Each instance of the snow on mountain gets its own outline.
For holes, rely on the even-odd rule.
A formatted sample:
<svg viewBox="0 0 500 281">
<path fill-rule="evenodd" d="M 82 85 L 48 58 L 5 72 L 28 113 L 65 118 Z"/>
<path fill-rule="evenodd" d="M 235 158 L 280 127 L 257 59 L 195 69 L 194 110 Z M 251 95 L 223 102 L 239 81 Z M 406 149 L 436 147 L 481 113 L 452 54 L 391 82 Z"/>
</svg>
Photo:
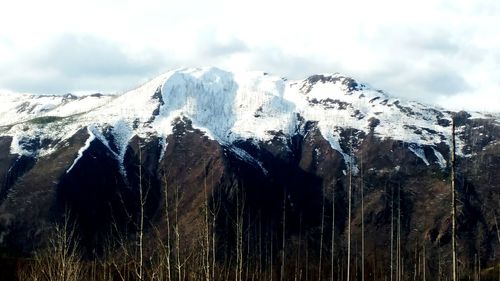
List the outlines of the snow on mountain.
<svg viewBox="0 0 500 281">
<path fill-rule="evenodd" d="M 93 132 L 92 131 L 91 126 L 87 126 L 87 131 L 89 135 L 89 137 L 86 141 L 84 146 L 78 151 L 78 155 L 76 159 L 74 160 L 72 164 L 66 171 L 66 173 L 70 172 L 75 165 L 78 161 L 83 155 L 83 152 L 89 148 L 91 143 L 95 138 L 95 136 Z"/>
<path fill-rule="evenodd" d="M 442 125 L 451 121 L 451 115 L 438 109 L 413 102 L 404 102 L 390 97 L 381 91 L 372 89 L 340 74 L 331 75 L 317 75 L 303 81 L 290 84 L 287 97 L 298 105 L 298 111 L 305 119 L 318 121 L 319 128 L 334 149 L 341 151 L 339 141 L 341 131 L 346 128 L 356 129 L 367 133 L 371 131 L 376 135 L 382 138 L 390 138 L 420 145 L 436 145 L 445 140 L 449 140 L 451 136 L 450 128 Z"/>
<path fill-rule="evenodd" d="M 281 131 L 289 133 L 293 130 L 295 119 L 294 111 L 295 105 L 284 98 L 285 82 L 280 78 L 264 75 L 260 72 L 251 72 L 234 74 L 217 69 L 210 68 L 208 69 L 193 69 L 176 72 L 165 81 L 162 88 L 163 99 L 165 103 L 161 108 L 159 117 L 153 125 L 157 131 L 167 135 L 171 133 L 172 121 L 179 116 L 186 117 L 193 121 L 193 126 L 204 131 L 213 138 L 224 143 L 230 143 L 238 139 L 252 139 L 264 140 L 271 137 L 269 131 Z"/>
<path fill-rule="evenodd" d="M 62 96 L 53 95 L 47 96 L 43 95 L 23 94 L 0 92 L 0 126 L 9 126 L 15 124 L 20 123 L 40 117 L 46 116 L 67 117 L 73 115 L 81 114 L 90 111 L 107 103 L 114 97 L 98 94 L 79 97 L 69 94 Z"/>
<path fill-rule="evenodd" d="M 425 157 L 420 146 L 425 145 L 436 146 L 441 143 L 449 143 L 451 132 L 450 127 L 451 113 L 418 103 L 401 101 L 340 74 L 316 75 L 300 81 L 291 81 L 261 72 L 230 73 L 216 68 L 198 68 L 170 71 L 148 82 L 136 89 L 117 96 L 93 95 L 77 97 L 72 95 L 60 96 L 26 95 L 0 92 L 0 135 L 12 136 L 11 154 L 48 155 L 80 129 L 87 127 L 92 140 L 96 137 L 111 149 L 121 163 L 129 140 L 136 134 L 146 138 L 153 135 L 165 138 L 171 133 L 176 118 L 187 118 L 191 120 L 193 127 L 199 129 L 211 138 L 228 145 L 238 139 L 264 141 L 271 139 L 278 132 L 288 135 L 296 134 L 301 120 L 316 121 L 319 129 L 332 148 L 341 152 L 349 162 L 349 155 L 340 147 L 340 133 L 348 127 L 383 138 L 390 138 L 410 143 L 412 151 L 420 158 Z M 113 150 L 102 133 L 110 129 L 117 152 Z M 441 166 L 445 165 L 445 159 L 435 150 Z M 49 145 L 33 145 L 33 142 L 44 143 Z M 482 114 L 476 114 L 475 118 L 481 118 Z"/>
</svg>

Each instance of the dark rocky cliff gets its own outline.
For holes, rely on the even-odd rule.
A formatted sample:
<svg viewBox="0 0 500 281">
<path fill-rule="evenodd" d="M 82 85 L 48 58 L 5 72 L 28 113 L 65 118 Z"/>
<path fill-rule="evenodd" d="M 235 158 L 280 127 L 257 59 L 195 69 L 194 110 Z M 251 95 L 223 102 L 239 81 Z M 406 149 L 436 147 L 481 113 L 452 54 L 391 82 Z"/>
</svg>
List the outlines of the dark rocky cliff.
<svg viewBox="0 0 500 281">
<path fill-rule="evenodd" d="M 257 227 L 272 237 L 276 235 L 276 251 L 282 227 L 283 201 L 286 205 L 286 239 L 293 245 L 299 238 L 308 240 L 311 260 L 317 260 L 322 219 L 320 214 L 325 213 L 323 240 L 326 246 L 331 242 L 332 206 L 335 206 L 335 233 L 339 259 L 346 259 L 347 190 L 349 185 L 349 167 L 340 153 L 332 148 L 319 132 L 314 122 L 305 124 L 303 133 L 288 137 L 276 132 L 275 139 L 267 142 L 241 141 L 228 147 L 208 138 L 200 131 L 192 128 L 189 119 L 178 120 L 163 155 L 157 138 L 142 139 L 135 137 L 130 141 L 124 160 L 126 174 L 124 175 L 109 148 L 98 139 L 94 139 L 79 161 L 66 173 L 78 150 L 88 137 L 83 129 L 73 136 L 64 147 L 48 157 L 34 159 L 9 154 L 10 139 L 5 137 L 0 140 L 1 161 L 0 224 L 2 252 L 6 254 L 28 255 L 40 243 L 47 225 L 69 212 L 76 221 L 84 245 L 88 253 L 101 248 L 114 230 L 133 229 L 138 211 L 139 186 L 147 191 L 146 206 L 147 234 L 156 229 L 165 231 L 163 216 L 165 187 L 172 202 L 175 194 L 179 195 L 178 215 L 187 245 L 196 240 L 196 234 L 202 219 L 200 212 L 207 193 L 212 203 L 220 205 L 217 227 L 219 247 L 230 255 L 235 242 L 232 220 L 236 211 L 236 201 L 244 198 L 244 221 L 249 231 L 249 243 L 257 243 Z M 390 249 L 391 215 L 393 219 L 394 237 L 400 236 L 406 274 L 413 270 L 416 256 L 426 247 L 429 271 L 436 272 L 448 268 L 450 257 L 450 170 L 439 166 L 430 147 L 422 147 L 431 163 L 429 167 L 408 148 L 408 143 L 346 130 L 341 145 L 352 149 L 359 171 L 352 174 L 353 203 L 352 234 L 354 257 L 359 259 L 361 238 L 361 188 L 364 193 L 364 222 L 367 275 L 381 278 L 387 273 Z M 498 215 L 500 154 L 500 143 L 490 141 L 498 139 L 500 130 L 488 120 L 466 120 L 462 125 L 464 143 L 474 156 L 459 158 L 457 182 L 459 203 L 458 228 L 458 251 L 461 271 L 465 274 L 474 268 L 476 256 L 480 258 L 484 268 L 498 263 L 499 242 L 495 219 Z M 450 152 L 444 145 L 441 152 L 447 160 Z M 139 168 L 142 181 L 139 185 Z"/>
</svg>

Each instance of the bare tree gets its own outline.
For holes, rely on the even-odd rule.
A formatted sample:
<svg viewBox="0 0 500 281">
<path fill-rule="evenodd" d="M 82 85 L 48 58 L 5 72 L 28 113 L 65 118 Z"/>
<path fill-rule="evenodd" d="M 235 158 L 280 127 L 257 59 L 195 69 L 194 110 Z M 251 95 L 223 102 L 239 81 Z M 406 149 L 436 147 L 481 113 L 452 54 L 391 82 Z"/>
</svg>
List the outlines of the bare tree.
<svg viewBox="0 0 500 281">
<path fill-rule="evenodd" d="M 270 239 L 270 252 L 269 267 L 270 277 L 270 281 L 273 281 L 273 233 L 271 232 L 269 233 Z"/>
<path fill-rule="evenodd" d="M 456 249 L 456 196 L 455 177 L 456 179 L 455 172 L 455 152 L 456 147 L 455 134 L 455 124 L 454 117 L 452 117 L 451 128 L 452 126 L 452 145 L 451 150 L 452 148 L 451 155 L 451 209 L 452 231 L 452 280 L 457 281 L 457 270 Z"/>
<path fill-rule="evenodd" d="M 323 243 L 324 230 L 325 212 L 325 190 L 323 186 L 321 197 L 322 195 L 322 206 L 321 219 L 320 238 L 320 245 L 319 256 L 318 275 L 318 280 L 321 281 L 322 279 L 322 263 Z"/>
<path fill-rule="evenodd" d="M 498 242 L 500 243 L 500 232 L 497 220 L 496 213 L 494 213 L 494 217 L 496 230 Z"/>
<path fill-rule="evenodd" d="M 171 238 L 170 236 L 171 232 L 170 217 L 169 208 L 170 208 L 169 204 L 168 185 L 167 176 L 163 174 L 164 192 L 164 201 L 165 207 L 164 205 L 165 210 L 164 217 L 167 231 L 166 232 L 166 240 L 164 246 L 163 244 L 165 262 L 166 270 L 166 277 L 168 281 L 172 281 L 171 268 Z M 160 240 L 161 242 L 161 238 L 160 236 Z"/>
<path fill-rule="evenodd" d="M 139 281 L 142 281 L 144 278 L 144 247 L 143 243 L 144 237 L 144 224 L 145 214 L 144 212 L 146 203 L 147 191 L 144 197 L 143 191 L 142 176 L 142 149 L 140 139 L 138 142 L 139 163 L 138 167 L 139 173 L 139 184 L 138 188 L 139 192 L 139 220 L 137 234 L 137 245 L 138 255 L 137 253 L 138 264 L 136 268 L 135 273 Z"/>
<path fill-rule="evenodd" d="M 134 235 L 132 243 L 130 240 L 128 226 L 123 230 L 119 227 L 119 223 L 114 221 L 112 225 L 116 234 L 114 241 L 115 246 L 117 246 L 117 252 L 113 255 L 109 254 L 110 258 L 110 262 L 113 266 L 115 271 L 119 278 L 123 281 L 130 279 L 130 274 L 134 275 L 135 278 L 140 281 L 145 280 L 146 271 L 144 241 L 146 216 L 145 211 L 149 190 L 149 186 L 145 190 L 143 183 L 144 180 L 142 170 L 142 145 L 140 140 L 138 140 L 138 162 L 137 169 L 138 185 L 137 190 L 138 194 L 136 215 L 129 213 L 127 206 L 121 194 L 119 194 L 122 206 L 129 223 L 133 225 L 135 229 L 133 233 Z"/>
<path fill-rule="evenodd" d="M 441 281 L 442 271 L 441 253 L 441 250 L 442 249 L 438 248 L 438 279 L 436 280 Z"/>
<path fill-rule="evenodd" d="M 263 262 L 262 243 L 262 217 L 261 210 L 259 210 L 259 226 L 258 230 L 259 234 L 258 241 L 258 262 L 257 275 L 259 280 L 262 279 L 262 266 Z"/>
<path fill-rule="evenodd" d="M 364 190 L 363 173 L 363 169 L 362 162 L 363 164 L 363 160 L 361 157 L 360 166 L 361 185 L 360 189 L 361 191 L 361 249 L 362 247 L 361 252 L 362 252 L 361 257 L 361 280 L 364 281 L 365 275 L 365 259 L 364 261 L 365 255 L 365 247 L 364 226 Z"/>
<path fill-rule="evenodd" d="M 74 280 L 78 280 L 81 278 L 80 274 L 82 271 L 81 255 L 80 253 L 79 244 L 76 232 L 76 225 L 70 222 L 70 217 L 69 212 L 66 212 L 62 224 L 56 224 L 54 227 L 54 232 L 53 237 L 49 239 L 50 247 L 52 254 L 51 258 L 50 256 L 45 257 L 50 264 L 51 262 L 53 266 L 47 265 L 46 267 L 45 274 L 48 280 L 59 280 L 63 281 Z"/>
<path fill-rule="evenodd" d="M 203 218 L 202 243 L 202 265 L 204 276 L 205 281 L 210 281 L 212 276 L 211 267 L 212 264 L 210 260 L 211 256 L 211 240 L 210 236 L 211 232 L 210 229 L 211 225 L 211 221 L 209 217 L 210 210 L 209 205 L 209 200 L 208 196 L 206 179 L 207 177 L 207 173 L 205 173 L 204 180 L 204 196 L 203 211 L 202 209 L 203 214 Z"/>
<path fill-rule="evenodd" d="M 330 272 L 331 277 L 331 281 L 334 281 L 334 270 L 335 250 L 335 182 L 332 186 L 332 218 L 331 225 L 332 223 L 331 243 L 331 274 Z"/>
<path fill-rule="evenodd" d="M 175 264 L 177 276 L 178 281 L 182 281 L 183 277 L 183 271 L 182 271 L 184 263 L 182 261 L 181 263 L 180 241 L 179 217 L 179 210 L 180 200 L 179 191 L 179 187 L 177 186 L 175 191 L 176 191 L 174 195 L 175 199 L 174 206 L 174 224 L 175 246 Z"/>
<path fill-rule="evenodd" d="M 426 281 L 426 249 L 425 240 L 424 238 L 423 247 L 423 252 L 422 263 L 422 267 L 423 281 Z"/>
<path fill-rule="evenodd" d="M 396 248 L 397 260 L 397 271 L 396 269 L 397 275 L 397 281 L 401 281 L 402 279 L 403 274 L 402 269 L 402 264 L 401 243 L 401 187 L 398 183 L 398 204 L 397 225 L 397 241 L 396 245 L 397 249 Z"/>
<path fill-rule="evenodd" d="M 353 160 L 349 161 L 349 177 L 348 198 L 348 230 L 347 237 L 348 235 L 347 248 L 347 281 L 350 281 L 350 271 L 351 263 L 350 265 L 351 255 L 351 231 L 352 209 L 352 161 Z M 351 136 L 350 145 L 350 150 L 351 160 L 352 158 L 352 138 Z"/>
<path fill-rule="evenodd" d="M 236 238 L 236 258 L 235 279 L 237 281 L 242 281 L 243 265 L 243 237 L 244 217 L 245 199 L 244 193 L 241 186 L 238 186 L 236 193 L 236 215 L 235 213 L 236 218 L 234 223 Z"/>
<path fill-rule="evenodd" d="M 250 267 L 251 265 L 250 250 L 250 246 L 251 232 L 252 228 L 250 223 L 251 221 L 251 213 L 249 212 L 247 212 L 248 217 L 247 221 L 248 223 L 246 231 L 246 238 L 247 236 L 246 243 L 247 247 L 246 248 L 245 270 L 245 280 L 248 280 L 250 275 L 249 274 Z"/>
<path fill-rule="evenodd" d="M 284 280 L 285 270 L 285 245 L 286 217 L 286 191 L 284 188 L 283 193 L 283 204 L 282 223 L 282 250 L 281 263 L 281 267 L 280 280 L 282 281 Z"/>
<path fill-rule="evenodd" d="M 393 270 L 394 258 L 394 209 L 394 188 L 392 184 L 391 185 L 391 196 L 390 194 L 391 202 L 391 217 L 390 236 L 390 248 L 391 246 L 390 253 L 390 281 L 393 281 L 394 269 Z"/>
<path fill-rule="evenodd" d="M 76 233 L 76 225 L 70 221 L 70 216 L 68 211 L 66 211 L 62 222 L 54 225 L 48 238 L 48 244 L 46 248 L 36 252 L 32 261 L 28 264 L 26 268 L 20 268 L 18 271 L 18 276 L 20 280 L 33 281 L 73 281 L 82 280 L 82 274 L 83 270 L 82 259 L 79 246 L 79 239 Z"/>
<path fill-rule="evenodd" d="M 295 281 L 301 280 L 302 274 L 301 254 L 302 242 L 302 214 L 300 214 L 299 219 L 299 230 L 298 247 L 296 259 L 295 271 L 294 278 Z"/>
<path fill-rule="evenodd" d="M 211 196 L 212 208 L 208 208 L 211 213 L 211 233 L 212 255 L 212 272 L 211 276 L 212 280 L 216 280 L 216 226 L 217 218 L 220 210 L 221 202 L 220 194 L 215 192 L 212 188 Z"/>
</svg>

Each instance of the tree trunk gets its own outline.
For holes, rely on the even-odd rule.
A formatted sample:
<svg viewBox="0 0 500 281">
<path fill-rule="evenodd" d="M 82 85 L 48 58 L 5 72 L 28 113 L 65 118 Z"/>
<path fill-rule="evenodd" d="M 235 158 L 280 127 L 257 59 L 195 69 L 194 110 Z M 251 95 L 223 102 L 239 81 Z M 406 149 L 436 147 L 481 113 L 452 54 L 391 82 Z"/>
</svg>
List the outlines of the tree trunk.
<svg viewBox="0 0 500 281">
<path fill-rule="evenodd" d="M 168 185 L 166 176 L 164 176 L 164 183 L 165 209 L 165 216 L 167 231 L 166 236 L 167 234 L 166 242 L 165 257 L 166 261 L 167 281 L 171 281 L 171 254 L 170 239 L 171 241 L 170 235 L 171 227 L 170 225 L 168 195 Z"/>
<path fill-rule="evenodd" d="M 334 267 L 335 247 L 335 184 L 333 184 L 332 189 L 332 224 L 331 243 L 331 281 L 334 281 Z"/>
<path fill-rule="evenodd" d="M 281 267 L 280 280 L 282 281 L 284 280 L 285 270 L 285 238 L 286 218 L 286 192 L 284 189 L 283 198 L 283 208 L 282 227 L 282 248 Z"/>
<path fill-rule="evenodd" d="M 322 276 L 322 263 L 323 243 L 324 230 L 325 204 L 325 190 L 323 186 L 321 197 L 322 195 L 322 207 L 321 220 L 320 239 L 320 247 L 319 256 L 318 275 L 318 280 L 320 281 L 322 280 L 321 276 Z"/>
<path fill-rule="evenodd" d="M 141 281 L 144 279 L 143 272 L 144 264 L 143 260 L 144 256 L 143 249 L 144 224 L 144 209 L 146 201 L 143 195 L 142 174 L 142 158 L 141 143 L 140 140 L 138 143 L 139 161 L 139 205 L 140 210 L 139 218 L 138 239 L 139 263 L 137 272 L 136 272 L 138 280 Z"/>
<path fill-rule="evenodd" d="M 457 271 L 456 248 L 456 196 L 455 177 L 456 179 L 455 172 L 455 151 L 456 147 L 455 134 L 455 124 L 454 117 L 452 117 L 452 141 L 451 164 L 451 209 L 452 231 L 452 280 L 457 281 Z"/>
<path fill-rule="evenodd" d="M 365 259 L 364 261 L 365 255 L 365 248 L 364 227 L 364 192 L 363 173 L 362 160 L 361 158 L 360 165 L 361 186 L 360 188 L 361 190 L 361 281 L 364 281 L 365 277 Z"/>
<path fill-rule="evenodd" d="M 351 221 L 352 213 L 351 215 L 352 209 L 352 159 L 351 159 L 349 163 L 349 177 L 348 198 L 348 230 L 347 257 L 347 281 L 350 281 L 350 272 L 351 250 Z M 351 139 L 350 150 L 351 150 L 349 154 L 350 154 L 352 158 L 352 141 Z"/>
<path fill-rule="evenodd" d="M 390 194 L 391 202 L 391 220 L 390 239 L 390 281 L 393 281 L 393 275 L 394 269 L 393 271 L 394 257 L 394 252 L 393 254 L 394 248 L 394 200 L 394 187 L 391 183 L 391 196 Z"/>
</svg>

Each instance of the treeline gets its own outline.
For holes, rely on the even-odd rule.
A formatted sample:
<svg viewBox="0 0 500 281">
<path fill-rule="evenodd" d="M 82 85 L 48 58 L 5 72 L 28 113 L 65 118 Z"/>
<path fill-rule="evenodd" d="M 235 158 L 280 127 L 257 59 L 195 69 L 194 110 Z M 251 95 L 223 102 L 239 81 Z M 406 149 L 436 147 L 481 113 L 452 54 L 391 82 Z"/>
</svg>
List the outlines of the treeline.
<svg viewBox="0 0 500 281">
<path fill-rule="evenodd" d="M 451 248 L 448 244 L 436 248 L 426 241 L 414 242 L 410 245 L 404 234 L 401 210 L 401 189 L 390 188 L 385 195 L 390 213 L 390 229 L 381 229 L 390 232 L 389 239 L 379 247 L 372 243 L 367 249 L 364 238 L 375 234 L 369 233 L 363 234 L 363 222 L 351 221 L 352 202 L 346 206 L 341 204 L 340 193 L 333 188 L 322 190 L 323 199 L 315 222 L 311 222 L 295 211 L 288 193 L 284 189 L 281 202 L 275 208 L 281 211 L 276 221 L 249 207 L 244 185 L 239 185 L 224 196 L 204 186 L 202 203 L 189 215 L 180 206 L 187 200 L 180 189 L 169 187 L 165 179 L 162 212 L 155 218 L 147 218 L 145 208 L 149 193 L 147 188 L 139 186 L 138 201 L 133 214 L 129 214 L 130 223 L 125 226 L 114 224 L 110 225 L 110 233 L 99 248 L 89 250 L 81 241 L 78 229 L 78 221 L 68 210 L 60 221 L 50 227 L 44 245 L 34 252 L 32 258 L 18 261 L 16 271 L 18 280 L 65 280 L 162 280 L 173 281 L 202 280 L 206 281 L 315 280 L 378 280 L 391 281 L 414 280 L 451 280 Z M 458 267 L 458 280 L 487 280 L 490 273 L 492 280 L 497 280 L 498 269 L 486 271 L 481 266 L 480 258 L 476 257 L 473 265 L 461 263 Z M 352 187 L 357 184 L 356 194 L 361 195 L 360 181 L 350 179 L 346 196 L 354 198 Z M 349 226 L 356 226 L 356 234 Z M 363 200 L 356 205 L 362 206 Z"/>
</svg>

